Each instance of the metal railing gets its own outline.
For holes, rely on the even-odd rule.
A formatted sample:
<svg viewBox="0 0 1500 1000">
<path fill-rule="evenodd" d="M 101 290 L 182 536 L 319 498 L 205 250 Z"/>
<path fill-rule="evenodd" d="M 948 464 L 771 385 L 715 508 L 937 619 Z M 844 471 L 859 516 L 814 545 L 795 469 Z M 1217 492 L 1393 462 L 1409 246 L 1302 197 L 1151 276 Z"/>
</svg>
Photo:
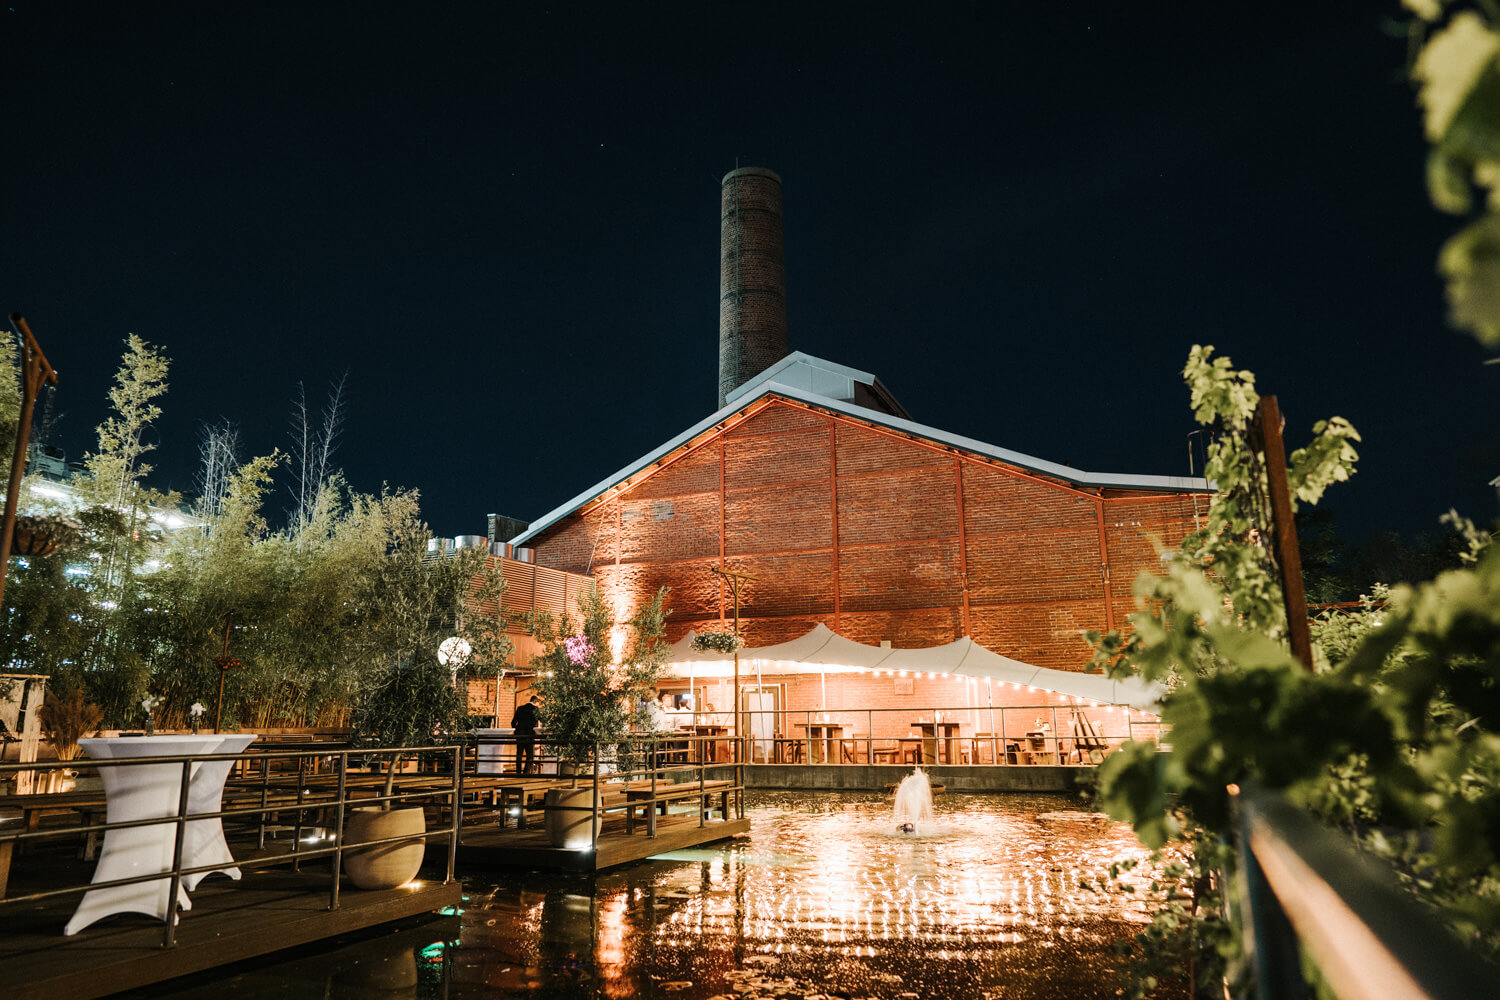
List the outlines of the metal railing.
<svg viewBox="0 0 1500 1000">
<path fill-rule="evenodd" d="M 1239 826 L 1244 910 L 1252 934 L 1257 1000 L 1272 1000 L 1309 995 L 1301 970 L 1304 951 L 1339 1000 L 1454 1000 L 1492 994 L 1496 968 L 1480 959 L 1439 923 L 1434 914 L 1401 888 L 1394 871 L 1278 796 L 1248 786 L 1235 796 Z"/>
<path fill-rule="evenodd" d="M 256 819 L 259 825 L 258 846 L 264 847 L 268 817 L 290 812 L 295 816 L 291 846 L 283 853 L 232 860 L 233 867 L 255 871 L 287 865 L 296 871 L 304 861 L 329 857 L 333 873 L 329 890 L 329 909 L 338 909 L 342 879 L 342 862 L 345 851 L 447 838 L 449 850 L 443 882 L 453 881 L 461 816 L 463 745 L 435 745 L 422 747 L 354 749 L 344 744 L 291 751 L 256 749 L 235 753 L 0 763 L 0 781 L 12 772 L 178 765 L 182 771 L 174 814 L 142 819 L 34 829 L 25 820 L 32 811 L 81 807 L 77 793 L 57 796 L 55 806 L 48 803 L 49 793 L 0 796 L 0 810 L 21 809 L 23 823 L 18 831 L 0 830 L 0 855 L 8 854 L 13 867 L 21 848 L 46 840 L 89 838 L 112 830 L 173 825 L 173 848 L 170 869 L 107 881 L 70 884 L 0 898 L 0 907 L 41 901 L 95 890 L 167 880 L 169 915 L 165 922 L 163 945 L 170 948 L 175 942 L 177 900 L 183 877 L 219 871 L 227 867 L 223 861 L 197 866 L 184 866 L 184 846 L 188 822 Z M 419 801 L 451 804 L 451 822 L 445 827 L 395 837 L 345 842 L 344 819 L 347 808 Z M 195 766 L 214 761 L 231 761 L 231 772 L 261 766 L 260 801 L 253 805 L 189 812 L 189 791 Z M 360 765 L 389 758 L 388 767 L 398 766 L 401 757 L 450 758 L 451 764 L 424 780 L 416 774 L 395 777 L 396 785 L 422 784 L 417 790 L 386 793 L 379 787 L 350 788 L 351 759 Z M 302 836 L 309 811 L 332 810 L 334 826 L 331 846 L 307 847 Z M 272 783 L 279 763 L 297 765 L 294 794 L 290 797 Z M 333 789 L 311 789 L 308 779 L 320 764 L 332 766 Z M 229 778 L 223 794 L 233 802 L 239 789 L 253 790 L 253 778 Z M 96 800 L 107 808 L 107 796 L 100 790 Z"/>
<path fill-rule="evenodd" d="M 1003 706 L 906 707 L 897 709 L 843 708 L 741 712 L 741 736 L 749 742 L 747 763 L 854 763 L 972 765 L 1025 765 L 1098 762 L 1107 751 L 1128 740 L 1162 741 L 1168 730 L 1156 719 L 1120 706 L 1048 705 L 1011 705 Z M 724 720 L 728 713 L 694 713 L 691 720 Z"/>
<path fill-rule="evenodd" d="M 594 814 L 589 849 L 597 852 L 599 832 L 607 815 L 625 813 L 627 832 L 632 828 L 635 811 L 645 811 L 645 836 L 655 838 L 657 809 L 665 814 L 672 803 L 694 803 L 699 828 L 706 825 L 710 799 L 719 798 L 723 819 L 743 819 L 747 739 L 721 735 L 655 733 L 631 735 L 617 742 L 595 744 L 574 763 L 563 754 L 565 746 L 539 733 L 535 741 L 537 751 L 530 771 L 521 771 L 520 739 L 506 735 L 473 737 L 465 743 L 466 764 L 461 768 L 466 787 L 476 787 L 488 776 L 501 775 L 538 791 L 571 786 L 592 789 L 589 805 L 547 805 L 548 812 Z M 514 808 L 520 825 L 529 806 L 524 790 Z"/>
</svg>

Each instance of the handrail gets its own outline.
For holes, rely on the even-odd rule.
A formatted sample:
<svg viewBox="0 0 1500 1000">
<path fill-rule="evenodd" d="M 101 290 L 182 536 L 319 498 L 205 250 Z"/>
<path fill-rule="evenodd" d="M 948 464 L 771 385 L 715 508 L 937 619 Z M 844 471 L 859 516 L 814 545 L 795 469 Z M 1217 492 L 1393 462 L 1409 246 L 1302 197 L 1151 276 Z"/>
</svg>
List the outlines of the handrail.
<svg viewBox="0 0 1500 1000">
<path fill-rule="evenodd" d="M 1458 1000 L 1475 996 L 1480 984 L 1494 981 L 1495 968 L 1479 958 L 1438 922 L 1433 913 L 1401 888 L 1392 868 L 1353 847 L 1348 839 L 1324 827 L 1279 796 L 1247 785 L 1236 797 L 1246 912 L 1253 936 L 1257 998 L 1267 1000 L 1304 994 L 1298 940 L 1340 1000 Z"/>
<path fill-rule="evenodd" d="M 295 871 L 303 860 L 328 856 L 333 858 L 329 909 L 338 909 L 342 877 L 342 856 L 345 851 L 448 837 L 449 847 L 444 883 L 453 881 L 462 805 L 463 742 L 411 747 L 342 748 L 331 752 L 325 747 L 296 750 L 260 750 L 223 754 L 193 754 L 114 758 L 85 758 L 69 761 L 0 762 L 0 776 L 13 772 L 180 764 L 182 775 L 175 814 L 144 819 L 58 827 L 35 831 L 0 832 L 0 844 L 12 844 L 150 826 L 174 825 L 171 869 L 113 880 L 69 885 L 21 895 L 0 897 L 0 907 L 119 886 L 167 880 L 170 911 L 163 934 L 163 947 L 175 945 L 177 894 L 184 876 L 224 869 L 223 862 L 193 867 L 182 865 L 187 823 L 260 815 L 263 845 L 264 818 L 273 813 L 294 812 L 296 834 L 287 854 L 234 860 L 235 867 L 252 871 L 290 864 Z M 403 757 L 434 752 L 453 756 L 453 767 L 446 783 L 414 791 L 351 797 L 347 779 L 350 758 Z M 417 800 L 449 802 L 454 819 L 448 828 L 407 835 L 345 843 L 343 821 L 345 808 Z M 263 762 L 261 805 L 202 812 L 188 811 L 189 789 L 194 766 L 213 761 Z M 299 763 L 296 805 L 268 802 L 264 786 L 272 760 L 295 760 Z M 309 809 L 336 809 L 334 842 L 331 847 L 303 849 L 300 833 L 304 813 Z M 304 766 L 308 758 L 336 758 L 337 792 L 334 797 L 304 795 L 306 774 Z M 27 795 L 28 804 L 41 805 L 36 796 Z M 0 809 L 8 797 L 0 796 Z"/>
<path fill-rule="evenodd" d="M 329 909 L 339 908 L 342 883 L 342 857 L 350 849 L 447 839 L 446 883 L 454 878 L 459 833 L 463 823 L 466 778 L 478 772 L 480 739 L 470 737 L 420 747 L 251 749 L 234 753 L 0 763 L 0 776 L 13 772 L 180 764 L 183 776 L 174 814 L 135 820 L 51 827 L 45 830 L 0 832 L 0 845 L 99 834 L 115 829 L 174 825 L 171 869 L 108 881 L 73 884 L 0 899 L 0 906 L 29 903 L 99 889 L 167 880 L 170 901 L 184 877 L 222 869 L 224 863 L 190 866 L 184 864 L 185 831 L 189 822 L 260 818 L 262 844 L 266 818 L 275 812 L 295 815 L 294 839 L 285 853 L 235 860 L 232 864 L 249 872 L 290 865 L 294 870 L 304 861 L 330 857 L 334 874 L 329 887 Z M 616 744 L 594 746 L 593 805 L 599 814 L 631 808 L 651 811 L 646 834 L 654 837 L 656 807 L 682 786 L 695 787 L 700 803 L 703 796 L 722 795 L 725 819 L 744 819 L 745 737 L 636 734 Z M 448 826 L 415 834 L 350 843 L 345 840 L 345 809 L 416 800 L 434 801 L 452 806 Z M 396 758 L 427 754 L 451 755 L 452 765 L 436 785 L 386 795 L 377 787 L 362 787 L 357 798 L 349 783 L 351 759 Z M 226 791 L 260 792 L 257 805 L 228 804 L 213 811 L 190 812 L 187 790 L 195 767 L 213 761 L 230 761 L 242 768 L 260 762 L 260 772 L 226 780 Z M 304 846 L 301 832 L 307 810 L 334 809 L 332 842 L 326 846 Z M 272 762 L 296 762 L 294 804 L 286 801 L 287 788 L 275 801 L 270 798 Z M 647 798 L 606 798 L 610 779 L 627 781 L 650 773 L 654 785 Z M 331 788 L 318 787 L 323 779 L 307 773 L 307 762 L 314 759 L 332 762 Z M 660 750 L 668 741 L 688 758 L 681 764 L 665 761 Z M 172 917 L 164 922 L 163 947 L 175 945 L 175 902 Z M 725 759 L 709 759 L 715 744 L 732 749 Z M 724 773 L 731 775 L 729 786 L 710 787 L 707 782 Z M 394 780 L 429 782 L 438 777 L 416 774 Z M 611 774 L 601 770 L 603 764 L 615 768 L 624 761 L 628 766 Z M 698 825 L 707 822 L 700 807 Z M 496 742 L 515 743 L 514 738 L 500 738 Z M 29 795 L 27 805 L 41 805 Z M 686 781 L 671 780 L 686 772 Z M 597 850 L 597 831 L 591 844 Z"/>
<path fill-rule="evenodd" d="M 735 819 L 744 819 L 743 749 L 749 738 L 667 732 L 634 732 L 615 742 L 594 744 L 588 756 L 589 771 L 576 776 L 579 787 L 592 790 L 592 805 L 548 807 L 561 811 L 606 815 L 631 808 L 656 807 L 664 800 L 659 793 L 676 792 L 685 784 L 696 783 L 706 795 L 728 794 L 733 797 Z M 481 764 L 492 772 L 518 777 L 516 757 L 482 757 L 479 750 L 484 747 L 514 748 L 519 740 L 513 735 L 467 734 L 463 741 L 463 775 L 481 774 Z M 533 761 L 539 778 L 563 764 L 561 756 L 545 751 L 556 748 L 556 741 L 549 742 L 544 732 L 535 736 L 539 751 Z M 705 788 L 710 774 L 731 774 L 733 783 L 727 787 Z M 643 798 L 627 786 L 638 779 L 650 779 L 649 795 Z M 727 759 L 710 759 L 710 748 L 719 744 L 733 749 Z M 667 781 L 668 776 L 690 774 L 687 782 Z M 669 758 L 681 754 L 684 762 L 676 764 Z M 590 848 L 597 849 L 597 841 L 591 833 Z M 628 789 L 634 797 L 619 797 Z M 678 796 L 670 795 L 664 801 L 675 801 Z"/>
</svg>

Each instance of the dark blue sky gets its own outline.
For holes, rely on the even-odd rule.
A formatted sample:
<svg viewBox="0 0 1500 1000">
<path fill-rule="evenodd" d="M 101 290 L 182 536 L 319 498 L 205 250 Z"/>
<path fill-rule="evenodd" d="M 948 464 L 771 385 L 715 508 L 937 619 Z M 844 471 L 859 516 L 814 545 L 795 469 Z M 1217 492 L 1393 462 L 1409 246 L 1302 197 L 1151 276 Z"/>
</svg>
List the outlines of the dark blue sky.
<svg viewBox="0 0 1500 1000">
<path fill-rule="evenodd" d="M 162 345 L 174 361 L 153 485 L 189 488 L 199 423 L 234 419 L 254 452 L 285 445 L 289 405 L 299 378 L 315 393 L 348 369 L 349 409 L 341 462 L 356 487 L 417 486 L 437 533 L 480 533 L 491 510 L 531 520 L 711 412 L 716 395 L 718 179 L 737 164 L 769 166 L 783 175 L 792 348 L 876 372 L 919 421 L 1085 470 L 1182 475 L 1191 420 L 1178 373 L 1191 343 L 1214 343 L 1280 398 L 1294 448 L 1319 416 L 1345 415 L 1365 436 L 1360 474 L 1332 500 L 1351 532 L 1431 529 L 1447 507 L 1493 518 L 1500 371 L 1469 338 L 1448 329 L 1433 260 L 1451 221 L 1426 203 L 1419 118 L 1402 75 L 1406 44 L 1381 30 L 1400 5 L 1355 2 L 1233 8 L 1105 3 L 979 4 L 157 4 L 15 1 L 0 12 L 4 120 L 2 305 L 26 314 L 62 378 L 56 439 L 74 458 L 88 448 L 127 332 Z"/>
</svg>

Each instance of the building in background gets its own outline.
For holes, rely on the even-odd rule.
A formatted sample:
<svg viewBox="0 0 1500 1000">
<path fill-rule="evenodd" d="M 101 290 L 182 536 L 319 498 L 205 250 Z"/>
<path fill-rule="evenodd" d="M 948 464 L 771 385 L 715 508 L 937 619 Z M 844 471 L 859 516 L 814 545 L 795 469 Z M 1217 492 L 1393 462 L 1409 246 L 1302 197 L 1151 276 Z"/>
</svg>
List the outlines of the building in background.
<svg viewBox="0 0 1500 1000">
<path fill-rule="evenodd" d="M 670 638 L 733 621 L 733 594 L 714 566 L 749 575 L 739 595 L 743 637 L 752 646 L 788 641 L 820 623 L 857 642 L 910 647 L 937 645 L 968 636 L 989 649 L 1035 665 L 1078 670 L 1088 658 L 1084 631 L 1116 627 L 1133 608 L 1131 585 L 1140 570 L 1159 568 L 1158 546 L 1175 547 L 1195 526 L 1209 488 L 1204 479 L 1083 472 L 917 423 L 873 374 L 788 350 L 780 177 L 762 168 L 739 168 L 724 177 L 721 191 L 718 411 L 532 523 L 514 544 L 535 550 L 536 564 L 594 577 L 618 617 L 627 617 L 662 584 L 671 587 Z"/>
</svg>

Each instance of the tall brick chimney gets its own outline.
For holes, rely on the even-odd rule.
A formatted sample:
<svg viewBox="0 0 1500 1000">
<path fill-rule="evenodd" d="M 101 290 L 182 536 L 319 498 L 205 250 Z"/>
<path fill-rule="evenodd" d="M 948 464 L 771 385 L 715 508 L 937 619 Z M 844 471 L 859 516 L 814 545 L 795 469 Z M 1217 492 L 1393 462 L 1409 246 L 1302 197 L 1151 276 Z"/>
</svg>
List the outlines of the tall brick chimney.
<svg viewBox="0 0 1500 1000">
<path fill-rule="evenodd" d="M 780 176 L 766 168 L 744 167 L 727 173 L 721 181 L 721 254 L 718 405 L 723 407 L 727 394 L 789 354 L 787 329 Z"/>
</svg>

